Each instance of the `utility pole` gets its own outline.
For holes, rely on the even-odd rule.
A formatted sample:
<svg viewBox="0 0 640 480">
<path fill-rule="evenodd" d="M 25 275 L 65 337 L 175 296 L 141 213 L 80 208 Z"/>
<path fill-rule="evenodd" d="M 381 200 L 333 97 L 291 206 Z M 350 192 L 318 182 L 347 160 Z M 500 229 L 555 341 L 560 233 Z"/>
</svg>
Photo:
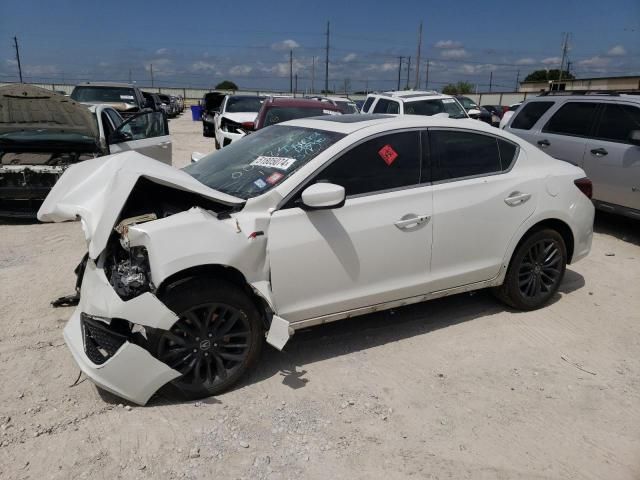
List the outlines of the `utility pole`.
<svg viewBox="0 0 640 480">
<path fill-rule="evenodd" d="M 492 79 L 493 73 L 491 70 L 490 74 L 489 87 L 489 92 L 493 91 L 492 90 Z"/>
<path fill-rule="evenodd" d="M 297 92 L 298 86 L 298 75 L 296 72 L 295 76 L 294 91 L 294 98 Z"/>
<path fill-rule="evenodd" d="M 20 58 L 19 49 L 17 38 L 18 37 L 14 36 L 14 42 L 16 53 L 16 57 L 19 75 L 20 83 L 23 83 L 21 64 Z"/>
<path fill-rule="evenodd" d="M 425 89 L 428 90 L 429 78 L 429 64 L 430 62 L 428 58 L 426 64 L 425 84 Z"/>
<path fill-rule="evenodd" d="M 292 64 L 293 58 L 293 52 L 291 48 L 290 53 L 290 62 L 289 60 L 290 66 L 290 92 L 292 93 L 294 92 L 293 87 L 293 62 Z"/>
<path fill-rule="evenodd" d="M 420 63 L 421 51 L 422 35 L 423 23 L 421 20 L 420 24 L 419 29 L 417 52 L 416 68 L 415 83 L 415 89 L 419 89 L 420 73 Z"/>
<path fill-rule="evenodd" d="M 566 56 L 568 48 L 568 45 L 569 33 L 564 33 L 564 39 L 562 49 L 562 53 L 560 69 L 558 83 L 562 80 L 563 70 Z"/>
<path fill-rule="evenodd" d="M 566 69 L 568 76 L 571 72 L 570 71 L 572 62 L 569 60 L 567 60 L 567 69 Z"/>
<path fill-rule="evenodd" d="M 153 66 L 154 65 L 150 64 L 150 69 L 151 83 L 151 87 L 154 87 L 154 79 L 153 70 Z"/>
<path fill-rule="evenodd" d="M 407 76 L 406 89 L 409 90 L 409 83 L 411 64 L 411 56 L 408 57 L 407 72 Z"/>
<path fill-rule="evenodd" d="M 404 57 L 403 56 L 399 56 L 398 77 L 397 88 L 398 92 L 400 90 L 401 76 L 402 62 Z"/>
<path fill-rule="evenodd" d="M 327 21 L 326 38 L 326 46 L 325 69 L 325 94 L 328 94 L 328 90 L 329 64 L 329 59 L 330 37 L 330 23 L 331 22 Z"/>
<path fill-rule="evenodd" d="M 314 55 L 312 58 L 312 66 L 311 85 L 311 94 L 315 93 L 314 92 L 315 73 L 315 61 L 316 57 Z"/>
<path fill-rule="evenodd" d="M 516 80 L 515 91 L 517 92 L 519 89 L 519 77 L 520 71 L 518 68 L 517 73 Z"/>
</svg>

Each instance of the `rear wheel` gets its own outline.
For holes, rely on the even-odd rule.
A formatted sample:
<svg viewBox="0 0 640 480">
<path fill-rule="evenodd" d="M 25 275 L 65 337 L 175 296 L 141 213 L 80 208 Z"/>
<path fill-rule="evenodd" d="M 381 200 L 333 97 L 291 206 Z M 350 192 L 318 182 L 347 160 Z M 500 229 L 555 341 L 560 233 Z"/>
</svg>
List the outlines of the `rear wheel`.
<svg viewBox="0 0 640 480">
<path fill-rule="evenodd" d="M 197 279 L 180 284 L 167 291 L 164 300 L 166 305 L 178 315 L 179 319 L 169 331 L 158 331 L 151 339 L 152 348 L 157 358 L 183 375 L 170 383 L 165 391 L 186 399 L 196 399 L 221 393 L 235 384 L 258 359 L 263 339 L 263 330 L 260 316 L 253 302 L 242 290 L 227 282 L 217 280 Z"/>
<path fill-rule="evenodd" d="M 215 132 L 214 135 L 214 141 L 216 150 L 220 150 L 220 148 L 221 148 L 219 143 L 217 139 L 217 137 L 215 137 Z"/>
<path fill-rule="evenodd" d="M 557 291 L 565 273 L 567 258 L 566 247 L 562 236 L 554 230 L 544 229 L 531 234 L 518 246 L 511 260 L 504 283 L 493 291 L 498 298 L 512 307 L 523 310 L 533 310 L 544 306 Z"/>
</svg>

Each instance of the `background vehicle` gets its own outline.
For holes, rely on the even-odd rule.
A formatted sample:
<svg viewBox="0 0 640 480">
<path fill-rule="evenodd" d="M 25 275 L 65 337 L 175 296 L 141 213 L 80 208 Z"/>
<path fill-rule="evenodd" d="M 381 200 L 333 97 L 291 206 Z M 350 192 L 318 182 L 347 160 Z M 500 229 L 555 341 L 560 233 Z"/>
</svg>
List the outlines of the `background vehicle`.
<svg viewBox="0 0 640 480">
<path fill-rule="evenodd" d="M 467 112 L 470 118 L 476 119 L 484 122 L 492 125 L 492 117 L 490 112 L 484 108 L 476 104 L 477 103 L 468 97 L 460 95 L 456 95 L 455 97 L 460 103 Z"/>
<path fill-rule="evenodd" d="M 162 102 L 161 108 L 165 111 L 166 115 L 170 118 L 174 118 L 177 114 L 175 106 L 175 102 L 172 103 L 170 96 L 165 94 L 158 94 L 158 96 Z"/>
<path fill-rule="evenodd" d="M 69 97 L 78 102 L 88 104 L 104 104 L 112 106 L 124 116 L 128 116 L 145 108 L 147 103 L 141 90 L 133 84 L 122 83 L 96 82 L 89 82 L 75 87 Z"/>
<path fill-rule="evenodd" d="M 295 120 L 265 128 L 179 171 L 134 153 L 113 157 L 84 183 L 86 192 L 76 192 L 75 182 L 95 166 L 90 162 L 75 166 L 64 175 L 38 213 L 42 221 L 62 221 L 79 216 L 92 218 L 86 230 L 89 248 L 79 305 L 65 328 L 65 339 L 80 367 L 93 381 L 128 400 L 142 404 L 164 384 L 185 399 L 217 394 L 233 385 L 257 360 L 264 340 L 281 350 L 293 330 L 475 289 L 493 287 L 498 297 L 514 308 L 530 310 L 542 307 L 556 294 L 567 264 L 587 256 L 591 245 L 594 208 L 587 195 L 590 185 L 582 169 L 554 159 L 515 136 L 476 121 L 412 115 L 396 116 L 331 115 Z M 115 192 L 97 188 L 105 182 L 121 185 Z"/>
<path fill-rule="evenodd" d="M 462 119 L 469 117 L 463 107 L 451 96 L 438 93 L 434 91 L 409 91 L 398 91 L 369 94 L 366 99 L 362 109 L 362 113 L 379 113 L 398 114 L 421 115 L 431 116 L 437 114 L 448 114 L 450 118 Z"/>
<path fill-rule="evenodd" d="M 499 125 L 499 128 L 503 129 L 506 126 L 516 110 L 519 108 L 522 103 L 523 102 L 517 102 L 519 103 L 512 104 L 508 107 L 506 111 L 504 112 Z"/>
<path fill-rule="evenodd" d="M 165 111 L 162 107 L 162 102 L 157 93 L 147 92 L 143 91 L 142 93 L 145 99 L 146 103 L 146 108 L 149 108 L 154 111 Z"/>
<path fill-rule="evenodd" d="M 334 114 L 338 116 L 341 112 L 339 107 L 330 103 L 319 104 L 317 100 L 305 99 L 283 98 L 275 98 L 269 97 L 264 101 L 256 119 L 254 129 L 258 130 L 267 126 L 290 120 L 309 117 Z"/>
<path fill-rule="evenodd" d="M 204 95 L 203 99 L 201 100 L 202 112 L 203 134 L 204 137 L 214 137 L 215 129 L 215 114 L 219 112 L 222 103 L 225 97 L 225 93 L 215 92 L 211 92 Z"/>
<path fill-rule="evenodd" d="M 486 110 L 492 115 L 491 122 L 492 126 L 498 127 L 504 113 L 504 108 L 500 105 L 486 105 L 481 107 Z"/>
<path fill-rule="evenodd" d="M 573 95 L 545 95 L 526 100 L 511 119 L 505 129 L 523 138 L 552 156 L 583 168 L 593 183 L 593 199 L 597 208 L 640 219 L 640 97 L 632 95 L 578 93 Z"/>
<path fill-rule="evenodd" d="M 214 118 L 214 128 L 215 142 L 216 150 L 226 146 L 234 141 L 242 137 L 249 131 L 253 129 L 256 117 L 266 97 L 262 96 L 227 95 L 221 104 L 219 112 L 215 113 Z"/>
<path fill-rule="evenodd" d="M 348 98 L 335 96 L 310 96 L 305 98 L 307 98 L 316 100 L 332 104 L 340 109 L 341 113 L 345 114 L 349 114 L 360 113 L 360 112 L 355 102 Z"/>
<path fill-rule="evenodd" d="M 0 216 L 33 218 L 49 191 L 69 166 L 93 158 L 129 150 L 134 150 L 165 163 L 171 163 L 171 141 L 165 116 L 160 112 L 145 111 L 129 116 L 126 121 L 111 105 L 82 105 L 51 91 L 28 85 L 0 87 L 0 111 L 7 112 L 0 126 Z"/>
</svg>

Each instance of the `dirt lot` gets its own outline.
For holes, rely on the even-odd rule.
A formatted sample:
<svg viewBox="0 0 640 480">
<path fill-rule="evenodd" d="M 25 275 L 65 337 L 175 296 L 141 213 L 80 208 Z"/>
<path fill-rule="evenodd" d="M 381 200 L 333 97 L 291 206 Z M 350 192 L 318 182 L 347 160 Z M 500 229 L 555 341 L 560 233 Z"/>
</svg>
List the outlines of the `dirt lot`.
<svg viewBox="0 0 640 480">
<path fill-rule="evenodd" d="M 232 392 L 197 403 L 173 403 L 157 398 L 144 408 L 126 405 L 85 381 L 71 387 L 79 373 L 62 341 L 62 329 L 72 310 L 50 308 L 49 300 L 73 290 L 73 269 L 85 250 L 80 224 L 0 224 L 0 479 L 215 478 L 326 479 L 359 478 L 507 479 L 534 478 L 575 479 L 640 479 L 640 223 L 599 214 L 591 256 L 569 268 L 559 296 L 545 309 L 529 313 L 511 312 L 482 291 L 346 321 L 297 333 L 283 353 L 265 347 L 259 368 Z M 171 122 L 177 165 L 187 164 L 191 150 L 211 151 L 213 141 L 201 137 L 201 127 L 186 115 Z"/>
</svg>

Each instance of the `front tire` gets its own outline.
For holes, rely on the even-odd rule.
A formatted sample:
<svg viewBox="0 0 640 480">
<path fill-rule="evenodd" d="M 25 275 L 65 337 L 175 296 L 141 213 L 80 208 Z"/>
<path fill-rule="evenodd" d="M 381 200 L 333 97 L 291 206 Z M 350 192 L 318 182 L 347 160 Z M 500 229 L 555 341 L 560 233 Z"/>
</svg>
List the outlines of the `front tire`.
<svg viewBox="0 0 640 480">
<path fill-rule="evenodd" d="M 222 280 L 206 279 L 194 279 L 169 288 L 163 298 L 166 305 L 180 317 L 169 331 L 158 330 L 150 339 L 151 348 L 156 358 L 183 374 L 168 384 L 165 390 L 169 395 L 189 400 L 212 396 L 225 391 L 235 384 L 257 362 L 264 338 L 260 315 L 253 301 L 238 287 Z"/>
<path fill-rule="evenodd" d="M 562 237 L 556 230 L 544 229 L 531 234 L 520 243 L 513 255 L 503 284 L 493 291 L 499 299 L 511 307 L 521 310 L 535 310 L 545 305 L 557 291 L 563 278 L 566 269 L 567 257 L 566 245 Z"/>
</svg>

